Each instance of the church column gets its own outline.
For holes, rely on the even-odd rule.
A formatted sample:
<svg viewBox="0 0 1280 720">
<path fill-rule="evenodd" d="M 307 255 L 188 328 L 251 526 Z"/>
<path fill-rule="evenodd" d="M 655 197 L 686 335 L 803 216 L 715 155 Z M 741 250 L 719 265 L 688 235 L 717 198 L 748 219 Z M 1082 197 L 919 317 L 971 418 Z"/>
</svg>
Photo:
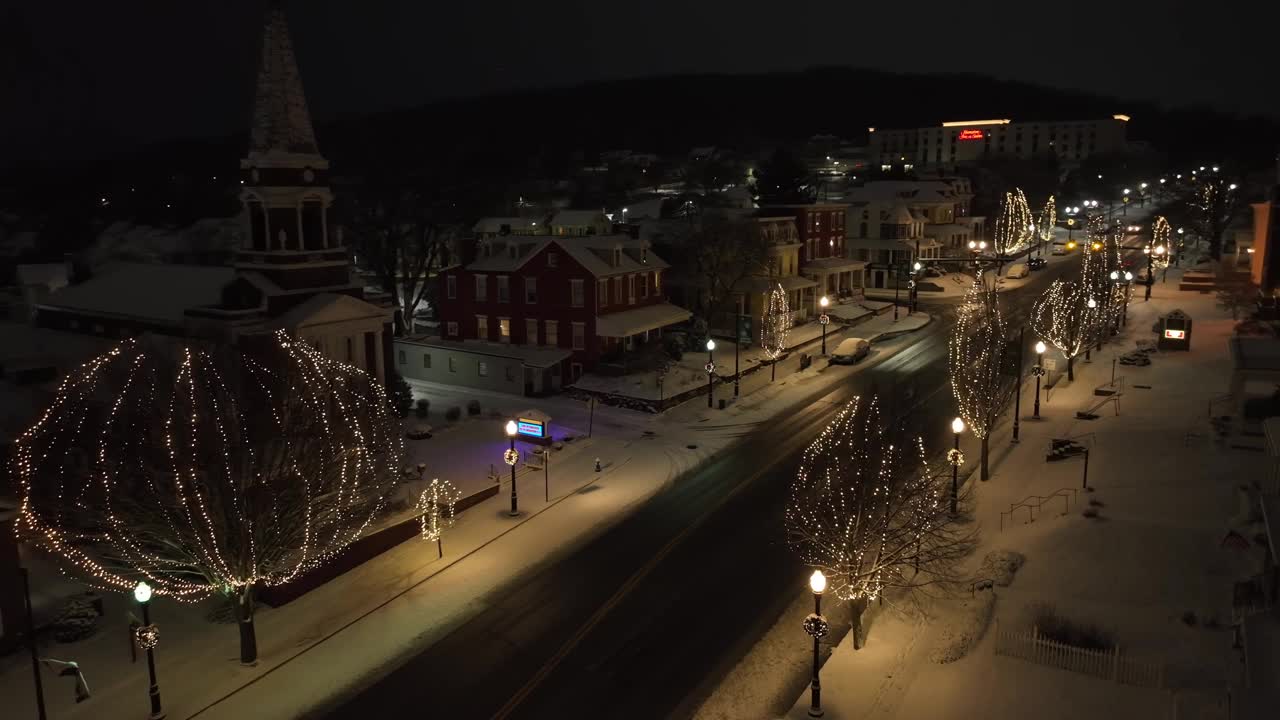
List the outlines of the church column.
<svg viewBox="0 0 1280 720">
<path fill-rule="evenodd" d="M 295 206 L 295 211 L 297 223 L 296 225 L 297 231 L 295 242 L 295 249 L 300 251 L 305 249 L 306 245 L 303 236 L 304 232 L 302 210 L 303 203 L 300 199 Z"/>
<path fill-rule="evenodd" d="M 383 340 L 383 331 L 380 326 L 375 332 L 375 367 L 369 371 L 381 382 L 385 382 L 384 371 Z"/>
</svg>

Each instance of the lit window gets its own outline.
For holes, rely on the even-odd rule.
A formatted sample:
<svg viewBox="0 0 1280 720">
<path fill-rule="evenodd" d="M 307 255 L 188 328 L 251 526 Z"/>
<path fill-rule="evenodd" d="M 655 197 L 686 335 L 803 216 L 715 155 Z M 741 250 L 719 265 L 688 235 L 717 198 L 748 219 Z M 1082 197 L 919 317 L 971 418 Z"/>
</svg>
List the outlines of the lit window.
<svg viewBox="0 0 1280 720">
<path fill-rule="evenodd" d="M 509 318 L 499 318 L 499 342 L 508 343 L 511 341 L 510 334 L 510 322 Z"/>
</svg>

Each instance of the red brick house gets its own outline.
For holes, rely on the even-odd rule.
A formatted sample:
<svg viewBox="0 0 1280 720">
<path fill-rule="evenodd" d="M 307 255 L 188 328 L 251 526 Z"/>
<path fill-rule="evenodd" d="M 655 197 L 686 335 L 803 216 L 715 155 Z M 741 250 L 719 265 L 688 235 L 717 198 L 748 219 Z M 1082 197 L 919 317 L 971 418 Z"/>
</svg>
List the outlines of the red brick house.
<svg viewBox="0 0 1280 720">
<path fill-rule="evenodd" d="M 648 242 L 623 235 L 593 235 L 577 237 L 511 235 L 481 240 L 476 261 L 441 271 L 437 314 L 440 325 L 440 338 L 413 338 L 397 342 L 398 360 L 405 377 L 503 391 L 536 394 L 555 391 L 592 368 L 606 355 L 633 349 L 660 336 L 662 329 L 689 319 L 690 312 L 667 302 L 661 283 L 668 264 L 650 250 Z M 409 355 L 434 351 L 443 355 L 446 364 L 424 356 L 421 364 Z"/>
<path fill-rule="evenodd" d="M 818 289 L 813 295 L 813 300 L 824 294 L 833 298 L 857 294 L 862 289 L 865 262 L 849 258 L 845 246 L 847 206 L 843 204 L 812 203 L 775 205 L 760 208 L 761 216 L 788 216 L 794 218 L 800 244 L 800 275 L 818 282 Z"/>
</svg>

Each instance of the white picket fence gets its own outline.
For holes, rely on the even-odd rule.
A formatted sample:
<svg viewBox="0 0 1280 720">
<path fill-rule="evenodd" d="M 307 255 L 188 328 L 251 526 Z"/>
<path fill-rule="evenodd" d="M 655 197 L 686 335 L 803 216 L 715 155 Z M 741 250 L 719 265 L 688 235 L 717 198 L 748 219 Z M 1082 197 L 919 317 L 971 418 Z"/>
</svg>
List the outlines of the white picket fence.
<svg viewBox="0 0 1280 720">
<path fill-rule="evenodd" d="M 1141 687 L 1161 688 L 1163 684 L 1163 662 L 1139 660 L 1123 656 L 1118 646 L 1109 651 L 1085 649 L 1053 641 L 1041 635 L 1033 628 L 1030 632 L 1002 630 L 997 623 L 996 631 L 995 654 L 1013 657 L 1048 666 Z"/>
</svg>

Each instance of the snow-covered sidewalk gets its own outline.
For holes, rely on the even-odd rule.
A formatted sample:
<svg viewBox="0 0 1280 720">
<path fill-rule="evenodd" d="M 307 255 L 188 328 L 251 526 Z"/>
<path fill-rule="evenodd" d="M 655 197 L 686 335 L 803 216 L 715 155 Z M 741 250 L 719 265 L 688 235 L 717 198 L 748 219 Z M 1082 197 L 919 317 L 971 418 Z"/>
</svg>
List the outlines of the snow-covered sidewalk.
<svg viewBox="0 0 1280 720">
<path fill-rule="evenodd" d="M 1236 484 L 1262 470 L 1265 455 L 1214 444 L 1206 412 L 1210 399 L 1226 391 L 1230 362 L 1225 343 L 1234 325 L 1208 295 L 1178 292 L 1173 282 L 1155 286 L 1152 302 L 1131 301 L 1128 326 L 1089 363 L 1078 363 L 1075 383 L 1061 383 L 1040 410 L 1044 420 L 1030 420 L 1034 384 L 1024 386 L 1021 444 L 1009 445 L 1009 417 L 992 439 L 994 475 L 989 483 L 975 483 L 976 518 L 983 526 L 982 546 L 973 557 L 974 566 L 991 549 L 1011 549 L 1025 554 L 1026 562 L 1009 588 L 996 587 L 995 620 L 1010 630 L 1029 626 L 1032 607 L 1045 602 L 1073 620 L 1097 623 L 1114 632 L 1126 655 L 1165 664 L 1167 688 L 1212 695 L 1233 679 L 1240 659 L 1232 653 L 1229 623 L 1232 582 L 1255 570 L 1258 549 L 1240 551 L 1224 548 L 1221 541 L 1239 507 Z M 991 630 L 966 658 L 942 666 L 929 661 L 942 627 L 956 621 L 944 605 L 930 618 L 909 617 L 887 608 L 869 610 L 867 646 L 855 652 L 846 634 L 822 668 L 823 703 L 828 718 L 858 718 L 1081 717 L 1165 717 L 1171 703 L 1171 691 L 1133 687 L 995 655 Z M 697 717 L 772 718 L 763 704 L 786 687 L 796 693 L 795 652 L 807 653 L 810 641 L 799 627 L 810 601 L 799 580 L 795 608 L 728 676 Z M 1118 369 L 1124 388 L 1117 417 L 1107 404 L 1095 420 L 1077 420 L 1074 413 L 1104 400 L 1093 389 L 1110 381 L 1112 357 L 1132 349 L 1137 339 L 1149 338 L 1155 317 L 1178 307 L 1195 318 L 1196 335 L 1191 353 L 1158 353 L 1150 367 Z M 1045 450 L 1051 437 L 1073 437 L 1091 445 L 1088 494 L 1080 490 L 1068 516 L 1046 509 L 1032 523 L 1000 515 L 1029 496 L 1081 488 L 1082 461 L 1045 463 Z M 807 718 L 809 696 L 806 684 L 786 717 Z M 977 459 L 977 443 L 966 436 L 966 454 Z M 1082 516 L 1089 506 L 1099 517 Z"/>
</svg>

